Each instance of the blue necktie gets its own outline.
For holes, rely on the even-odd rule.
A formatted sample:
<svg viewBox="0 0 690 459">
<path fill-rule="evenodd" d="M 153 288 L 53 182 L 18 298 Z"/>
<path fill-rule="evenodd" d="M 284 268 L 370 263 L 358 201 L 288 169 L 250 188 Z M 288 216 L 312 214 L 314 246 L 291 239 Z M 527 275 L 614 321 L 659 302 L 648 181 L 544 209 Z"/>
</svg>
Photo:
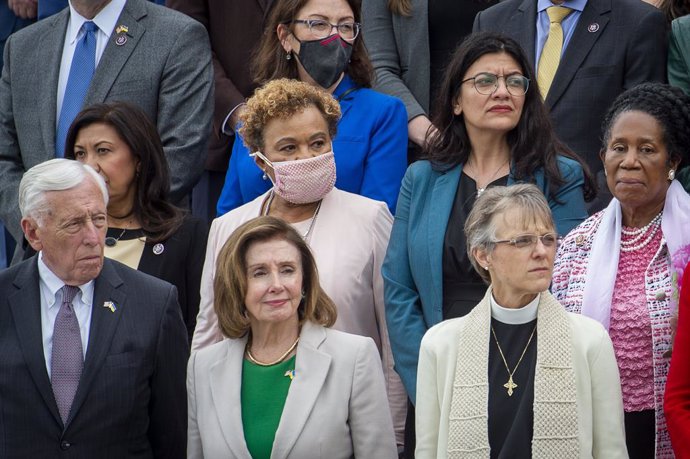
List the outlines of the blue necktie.
<svg viewBox="0 0 690 459">
<path fill-rule="evenodd" d="M 95 70 L 96 35 L 98 28 L 92 21 L 86 21 L 82 27 L 85 32 L 75 48 L 57 127 L 56 138 L 56 157 L 63 157 L 67 133 L 72 122 L 81 109 L 92 78 Z"/>
</svg>

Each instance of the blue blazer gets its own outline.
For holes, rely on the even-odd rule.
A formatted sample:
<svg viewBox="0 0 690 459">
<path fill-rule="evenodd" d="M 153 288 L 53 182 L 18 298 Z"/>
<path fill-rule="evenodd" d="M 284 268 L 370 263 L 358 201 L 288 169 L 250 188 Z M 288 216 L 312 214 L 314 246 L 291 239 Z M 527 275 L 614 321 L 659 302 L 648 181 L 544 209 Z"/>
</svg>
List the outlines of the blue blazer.
<svg viewBox="0 0 690 459">
<path fill-rule="evenodd" d="M 421 340 L 427 330 L 442 320 L 443 277 L 442 272 L 443 249 L 446 230 L 457 190 L 462 169 L 461 165 L 444 172 L 434 170 L 429 161 L 418 161 L 409 167 L 404 177 L 398 201 L 397 210 L 385 259 L 382 268 L 387 325 L 397 373 L 399 374 L 411 400 L 415 403 L 417 364 Z M 576 161 L 559 156 L 558 164 L 565 183 L 553 197 L 548 194 L 548 184 L 541 169 L 534 176 L 535 184 L 546 194 L 559 233 L 564 235 L 587 218 L 583 194 L 584 178 L 582 168 Z M 515 183 L 513 177 L 509 176 L 508 185 Z"/>
<path fill-rule="evenodd" d="M 333 93 L 334 98 L 339 99 L 342 115 L 338 125 L 338 132 L 333 142 L 337 175 L 336 188 L 388 203 L 389 210 L 394 213 L 401 182 L 407 166 L 407 117 L 405 107 L 399 99 L 365 88 L 355 89 L 355 83 L 346 75 Z M 255 164 L 240 136 L 236 135 L 224 186 L 217 204 L 218 217 L 254 199 L 267 191 L 271 186 L 270 180 L 262 180 L 262 172 Z"/>
</svg>

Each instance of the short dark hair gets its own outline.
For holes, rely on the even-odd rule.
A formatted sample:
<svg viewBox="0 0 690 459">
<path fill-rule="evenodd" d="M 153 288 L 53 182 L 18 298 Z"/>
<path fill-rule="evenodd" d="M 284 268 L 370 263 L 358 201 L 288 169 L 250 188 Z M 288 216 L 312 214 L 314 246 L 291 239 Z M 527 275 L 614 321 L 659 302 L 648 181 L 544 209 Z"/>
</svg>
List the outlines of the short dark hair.
<svg viewBox="0 0 690 459">
<path fill-rule="evenodd" d="M 304 240 L 291 225 L 280 219 L 269 216 L 261 216 L 244 223 L 233 232 L 223 246 L 217 260 L 214 282 L 214 309 L 218 318 L 219 327 L 224 336 L 231 338 L 238 338 L 246 334 L 250 328 L 250 322 L 246 312 L 245 300 L 247 289 L 247 267 L 246 256 L 250 247 L 256 243 L 274 240 L 284 240 L 294 246 L 300 254 L 303 279 L 302 287 L 304 296 L 298 308 L 300 323 L 310 321 L 328 327 L 333 325 L 337 317 L 336 306 L 320 286 L 316 262 L 309 247 Z"/>
<path fill-rule="evenodd" d="M 669 156 L 669 162 L 679 160 L 678 171 L 689 165 L 688 152 L 690 148 L 690 97 L 679 88 L 660 83 L 642 83 L 620 94 L 614 101 L 604 119 L 602 126 L 602 151 L 605 151 L 610 138 L 612 126 L 622 113 L 632 111 L 639 111 L 647 114 L 656 119 L 663 131 L 663 140 Z"/>
<path fill-rule="evenodd" d="M 284 51 L 277 34 L 277 27 L 281 24 L 289 24 L 295 19 L 298 12 L 307 4 L 309 0 L 277 0 L 273 2 L 266 19 L 262 38 L 252 58 L 250 70 L 254 81 L 258 84 L 263 84 L 273 79 L 284 78 L 298 79 L 297 63 L 295 59 L 287 60 Z M 351 57 L 346 72 L 359 87 L 371 87 L 373 68 L 368 56 L 361 34 L 354 41 Z M 361 0 L 346 0 L 353 12 L 355 22 L 361 23 Z"/>
<path fill-rule="evenodd" d="M 93 104 L 80 112 L 71 125 L 67 135 L 65 147 L 65 158 L 76 160 L 74 150 L 75 142 L 80 130 L 94 124 L 102 123 L 112 127 L 127 145 L 140 164 L 139 172 L 135 178 L 136 188 L 133 211 L 140 222 L 149 242 L 160 242 L 169 238 L 180 226 L 184 217 L 184 212 L 170 203 L 168 199 L 170 187 L 170 175 L 168 165 L 157 129 L 142 109 L 135 105 L 124 102 Z"/>
<path fill-rule="evenodd" d="M 554 195 L 565 182 L 558 167 L 557 158 L 559 154 L 577 161 L 582 166 L 585 176 L 585 200 L 594 199 L 596 189 L 593 179 L 586 164 L 557 138 L 543 102 L 530 64 L 520 45 L 512 39 L 499 33 L 489 32 L 481 32 L 468 35 L 455 51 L 444 73 L 437 98 L 434 102 L 435 108 L 432 123 L 438 130 L 438 135 L 430 137 L 423 155 L 432 162 L 437 169 L 446 170 L 468 161 L 471 150 L 471 145 L 462 114 L 454 115 L 453 107 L 460 93 L 463 80 L 469 67 L 485 54 L 506 53 L 518 63 L 524 76 L 530 80 L 529 88 L 524 97 L 523 111 L 516 127 L 508 133 L 507 139 L 511 150 L 512 165 L 511 172 L 515 179 L 527 181 L 532 180 L 537 169 L 543 168 L 549 187 L 549 192 Z"/>
</svg>

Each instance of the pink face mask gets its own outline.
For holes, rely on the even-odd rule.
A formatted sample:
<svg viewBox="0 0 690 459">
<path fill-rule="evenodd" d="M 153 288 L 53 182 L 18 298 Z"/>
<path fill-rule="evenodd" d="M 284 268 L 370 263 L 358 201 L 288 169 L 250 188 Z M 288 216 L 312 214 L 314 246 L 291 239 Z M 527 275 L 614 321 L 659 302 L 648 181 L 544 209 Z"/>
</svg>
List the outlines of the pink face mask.
<svg viewBox="0 0 690 459">
<path fill-rule="evenodd" d="M 294 204 L 306 204 L 319 201 L 333 189 L 336 179 L 336 170 L 333 150 L 315 157 L 302 160 L 290 160 L 272 163 L 261 152 L 257 151 L 251 155 L 258 157 L 274 170 L 273 190 L 277 195 Z"/>
</svg>

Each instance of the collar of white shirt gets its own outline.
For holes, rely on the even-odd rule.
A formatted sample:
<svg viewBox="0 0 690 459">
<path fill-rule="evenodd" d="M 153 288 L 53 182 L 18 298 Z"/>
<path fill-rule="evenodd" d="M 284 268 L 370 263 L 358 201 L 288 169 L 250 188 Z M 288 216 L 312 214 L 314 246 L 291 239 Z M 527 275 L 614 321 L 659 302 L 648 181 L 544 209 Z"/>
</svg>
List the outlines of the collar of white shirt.
<svg viewBox="0 0 690 459">
<path fill-rule="evenodd" d="M 111 36 L 112 32 L 115 27 L 127 0 L 111 0 L 91 21 L 95 23 L 107 39 Z M 89 20 L 81 15 L 75 10 L 70 1 L 69 5 L 70 11 L 70 17 L 66 39 L 72 46 L 76 42 L 83 24 Z"/>
<path fill-rule="evenodd" d="M 39 251 L 38 265 L 40 289 L 46 305 L 50 310 L 57 302 L 57 295 L 60 290 L 65 284 L 61 279 L 50 270 L 43 260 L 43 254 Z M 81 302 L 90 308 L 93 302 L 94 286 L 94 279 L 84 284 L 78 286 L 81 293 Z"/>
</svg>

